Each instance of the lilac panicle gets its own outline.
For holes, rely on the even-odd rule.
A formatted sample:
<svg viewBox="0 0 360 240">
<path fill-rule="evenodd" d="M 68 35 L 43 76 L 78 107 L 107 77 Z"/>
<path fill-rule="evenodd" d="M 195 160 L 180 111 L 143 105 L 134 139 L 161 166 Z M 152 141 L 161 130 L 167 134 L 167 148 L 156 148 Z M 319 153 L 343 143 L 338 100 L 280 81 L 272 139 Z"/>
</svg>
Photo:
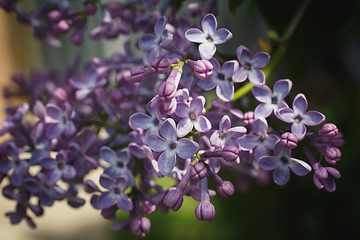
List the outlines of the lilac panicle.
<svg viewBox="0 0 360 240">
<path fill-rule="evenodd" d="M 224 28 L 217 30 L 217 20 L 213 14 L 206 14 L 202 20 L 202 31 L 196 28 L 192 28 L 186 31 L 185 35 L 188 40 L 196 43 L 200 43 L 199 48 L 199 52 L 202 58 L 208 60 L 212 58 L 216 51 L 216 45 L 221 44 L 227 41 L 232 38 L 232 33 L 228 30 Z"/>
<path fill-rule="evenodd" d="M 306 98 L 304 94 L 298 94 L 295 98 L 293 102 L 292 109 L 287 107 L 283 108 L 278 111 L 277 117 L 283 121 L 288 123 L 292 123 L 291 128 L 292 133 L 296 135 L 299 140 L 303 139 L 306 133 L 306 129 L 305 125 L 313 126 L 321 124 L 325 121 L 325 116 L 321 113 L 317 111 L 310 111 L 306 112 L 308 104 Z"/>
<path fill-rule="evenodd" d="M 257 53 L 253 56 L 249 49 L 242 45 L 236 49 L 236 53 L 238 61 L 239 61 L 240 65 L 233 77 L 233 82 L 243 82 L 247 79 L 255 85 L 265 85 L 265 76 L 264 72 L 258 69 L 264 67 L 268 64 L 270 57 L 269 53 L 261 52 Z"/>
<path fill-rule="evenodd" d="M 176 160 L 176 156 L 186 159 L 191 157 L 199 150 L 199 145 L 195 142 L 191 140 L 184 138 L 177 140 L 176 127 L 175 123 L 173 119 L 167 119 L 160 128 L 160 135 L 150 135 L 148 139 L 148 144 L 151 149 L 156 152 L 162 152 L 158 158 L 158 164 L 160 172 L 166 175 L 172 171 L 175 166 Z"/>
</svg>

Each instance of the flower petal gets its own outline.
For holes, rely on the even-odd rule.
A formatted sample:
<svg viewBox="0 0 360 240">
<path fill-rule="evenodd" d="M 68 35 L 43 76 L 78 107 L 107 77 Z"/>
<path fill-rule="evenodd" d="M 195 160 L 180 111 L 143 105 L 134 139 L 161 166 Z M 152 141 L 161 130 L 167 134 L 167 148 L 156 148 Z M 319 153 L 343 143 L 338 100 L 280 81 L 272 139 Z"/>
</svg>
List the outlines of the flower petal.
<svg viewBox="0 0 360 240">
<path fill-rule="evenodd" d="M 126 194 L 122 193 L 118 195 L 117 198 L 116 204 L 118 208 L 124 211 L 131 211 L 133 208 L 133 204 L 131 200 L 131 199 L 128 198 Z"/>
<path fill-rule="evenodd" d="M 206 117 L 202 116 L 198 116 L 197 119 L 197 120 L 194 124 L 195 129 L 200 132 L 208 132 L 211 128 L 211 124 L 210 122 Z"/>
<path fill-rule="evenodd" d="M 324 122 L 325 120 L 325 116 L 321 113 L 317 111 L 309 111 L 302 115 L 302 119 L 303 123 L 307 125 L 312 126 L 318 125 Z"/>
<path fill-rule="evenodd" d="M 132 114 L 129 119 L 129 124 L 131 128 L 136 130 L 137 129 L 145 130 L 151 127 L 152 125 L 151 121 L 151 117 L 148 115 L 144 113 L 138 112 L 139 113 Z"/>
<path fill-rule="evenodd" d="M 229 30 L 225 28 L 220 28 L 222 29 L 217 30 L 212 37 L 215 44 L 221 44 L 231 39 L 232 38 L 232 34 Z"/>
<path fill-rule="evenodd" d="M 195 142 L 185 138 L 184 138 L 177 141 L 175 150 L 178 155 L 182 158 L 186 159 L 191 157 L 198 151 L 199 147 L 199 145 Z"/>
<path fill-rule="evenodd" d="M 106 146 L 103 146 L 100 150 L 100 155 L 102 159 L 108 163 L 113 165 L 114 164 L 117 162 L 117 156 L 115 152 L 110 148 Z"/>
<path fill-rule="evenodd" d="M 273 110 L 275 105 L 267 103 L 262 103 L 264 104 L 259 104 L 255 109 L 254 114 L 256 119 L 260 117 L 267 118 L 271 114 Z"/>
<path fill-rule="evenodd" d="M 248 76 L 248 72 L 250 71 L 244 69 L 243 67 L 239 68 L 238 69 L 235 73 L 232 78 L 234 80 L 232 81 L 236 83 L 240 82 L 244 82 L 247 78 Z"/>
<path fill-rule="evenodd" d="M 167 22 L 167 18 L 164 16 L 160 18 L 159 18 L 156 23 L 154 29 L 155 36 L 161 36 L 165 28 Z"/>
<path fill-rule="evenodd" d="M 176 125 L 173 119 L 170 118 L 165 121 L 164 122 L 160 128 L 160 132 L 163 138 L 167 141 L 172 142 L 176 142 L 177 138 L 176 129 Z"/>
<path fill-rule="evenodd" d="M 274 85 L 273 90 L 274 96 L 275 94 L 278 98 L 278 102 L 280 99 L 284 99 L 287 96 L 290 91 L 292 87 L 292 81 L 291 81 L 288 79 L 281 79 L 283 80 L 278 80 Z"/>
<path fill-rule="evenodd" d="M 157 135 L 150 135 L 147 142 L 149 146 L 152 150 L 156 152 L 160 152 L 165 151 L 169 147 L 167 142 L 161 137 Z"/>
<path fill-rule="evenodd" d="M 255 148 L 259 142 L 259 137 L 254 135 L 246 135 L 240 138 L 239 137 L 239 142 L 242 149 L 249 150 Z"/>
<path fill-rule="evenodd" d="M 205 35 L 210 35 L 212 36 L 215 32 L 217 28 L 217 21 L 214 15 L 210 13 L 206 15 L 205 15 L 203 19 L 202 20 L 202 24 L 201 22 L 203 33 L 204 31 Z"/>
<path fill-rule="evenodd" d="M 201 114 L 204 108 L 204 103 L 202 99 L 203 98 L 196 97 L 198 98 L 195 98 L 191 101 L 190 106 L 190 112 L 196 114 L 194 115 L 198 115 Z"/>
<path fill-rule="evenodd" d="M 252 55 L 249 49 L 242 45 L 236 49 L 236 52 L 237 58 L 240 64 L 240 66 L 244 66 L 246 64 L 251 62 L 252 56 Z"/>
<path fill-rule="evenodd" d="M 202 58 L 203 59 L 209 60 L 210 59 L 213 57 L 216 51 L 216 47 L 214 43 L 206 42 L 199 44 L 199 51 L 200 55 Z"/>
<path fill-rule="evenodd" d="M 277 117 L 281 120 L 285 122 L 290 123 L 294 122 L 295 115 L 293 110 L 290 108 L 286 107 L 281 109 L 280 109 L 277 114 Z"/>
<path fill-rule="evenodd" d="M 188 118 L 180 120 L 177 126 L 177 133 L 179 137 L 183 137 L 187 135 L 193 128 L 193 122 Z"/>
<path fill-rule="evenodd" d="M 185 32 L 185 36 L 187 40 L 192 41 L 190 42 L 202 43 L 207 41 L 206 36 L 202 31 L 196 28 L 190 28 Z"/>
<path fill-rule="evenodd" d="M 217 85 L 213 79 L 214 78 L 211 77 L 207 78 L 200 80 L 198 84 L 201 89 L 202 87 L 202 89 L 207 91 L 213 89 L 216 85 L 217 87 Z"/>
<path fill-rule="evenodd" d="M 300 176 L 304 176 L 311 171 L 311 166 L 305 162 L 297 159 L 291 158 L 290 159 L 289 167 L 296 175 Z"/>
<path fill-rule="evenodd" d="M 158 166 L 161 173 L 165 175 L 169 174 L 173 169 L 175 167 L 176 159 L 176 155 L 175 151 L 166 150 L 159 156 L 158 161 Z"/>
<path fill-rule="evenodd" d="M 265 170 L 273 170 L 277 168 L 278 166 L 278 158 L 270 156 L 264 156 L 259 159 L 259 163 L 258 161 L 260 167 Z"/>
<path fill-rule="evenodd" d="M 300 113 L 304 114 L 305 113 L 308 106 L 307 100 L 305 96 L 306 95 L 299 93 L 301 94 L 296 95 L 296 96 L 293 102 L 293 109 L 295 113 Z"/>
<path fill-rule="evenodd" d="M 288 182 L 288 181 L 290 177 L 290 171 L 288 167 L 280 167 L 276 169 L 275 170 L 273 174 L 273 178 L 276 184 L 281 185 L 283 185 Z"/>
<path fill-rule="evenodd" d="M 306 128 L 304 124 L 300 122 L 301 123 L 298 123 L 294 122 L 291 126 L 291 130 L 293 134 L 294 133 L 297 137 L 299 141 L 303 139 L 305 135 L 306 132 Z"/>
<path fill-rule="evenodd" d="M 97 207 L 101 209 L 103 209 L 108 208 L 112 206 L 116 200 L 116 195 L 111 192 L 105 192 L 100 195 L 97 200 Z"/>
<path fill-rule="evenodd" d="M 265 82 L 265 76 L 264 72 L 258 69 L 251 69 L 253 70 L 249 71 L 248 75 L 249 81 L 255 85 L 263 85 Z"/>
<path fill-rule="evenodd" d="M 216 87 L 216 93 L 218 97 L 222 100 L 226 102 L 228 102 L 232 100 L 234 96 L 234 88 L 233 84 L 229 81 L 228 80 L 224 80 L 223 82 Z"/>
<path fill-rule="evenodd" d="M 264 67 L 268 64 L 270 57 L 270 55 L 268 53 L 264 52 L 257 52 L 259 53 L 255 53 L 251 62 L 253 67 L 256 68 L 260 68 Z"/>
<path fill-rule="evenodd" d="M 227 61 L 223 64 L 222 68 L 222 72 L 225 76 L 225 79 L 229 79 L 233 76 L 235 72 L 238 68 L 239 67 L 239 63 L 235 60 L 230 60 L 232 61 Z"/>
<path fill-rule="evenodd" d="M 145 34 L 139 39 L 139 48 L 142 50 L 149 50 L 153 48 L 155 44 L 155 36 L 152 34 L 147 34 L 149 33 Z"/>
<path fill-rule="evenodd" d="M 272 97 L 273 95 L 271 90 L 268 86 L 264 85 L 256 85 L 252 87 L 252 92 L 255 98 L 259 101 L 263 103 L 271 103 Z"/>
</svg>

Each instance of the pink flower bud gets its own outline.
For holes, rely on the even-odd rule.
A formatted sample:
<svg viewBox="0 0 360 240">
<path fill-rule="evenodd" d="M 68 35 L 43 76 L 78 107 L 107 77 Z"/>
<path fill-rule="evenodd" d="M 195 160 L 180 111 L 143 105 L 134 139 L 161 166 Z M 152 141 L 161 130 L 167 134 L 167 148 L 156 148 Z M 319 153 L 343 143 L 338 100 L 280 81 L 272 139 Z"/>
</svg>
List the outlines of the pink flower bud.
<svg viewBox="0 0 360 240">
<path fill-rule="evenodd" d="M 172 209 L 173 211 L 177 211 L 181 206 L 183 202 L 183 196 L 181 192 L 176 190 L 170 190 L 166 195 L 164 199 L 164 204 L 168 207 Z"/>
<path fill-rule="evenodd" d="M 228 197 L 232 195 L 233 195 L 235 189 L 233 184 L 229 181 L 223 181 L 222 184 L 218 185 L 217 188 L 218 191 L 220 195 L 222 195 L 224 197 Z"/>
<path fill-rule="evenodd" d="M 134 82 L 140 82 L 144 80 L 146 75 L 145 74 L 145 67 L 141 65 L 137 66 L 136 65 L 133 69 L 132 67 L 131 74 L 131 80 Z"/>
<path fill-rule="evenodd" d="M 246 125 L 252 125 L 254 121 L 254 112 L 252 111 L 248 111 L 250 112 L 246 112 L 244 115 L 243 120 Z"/>
<path fill-rule="evenodd" d="M 332 138 L 337 135 L 339 131 L 335 124 L 329 123 L 326 124 L 325 123 L 319 131 L 319 133 L 323 136 L 327 138 Z"/>
<path fill-rule="evenodd" d="M 151 225 L 151 223 L 149 219 L 141 216 L 134 219 L 131 224 L 131 231 L 135 234 L 139 236 L 145 237 L 150 231 Z"/>
<path fill-rule="evenodd" d="M 207 169 L 204 164 L 203 162 L 198 162 L 192 166 L 190 170 L 190 174 L 192 179 L 194 180 L 198 180 L 204 178 L 207 174 Z"/>
<path fill-rule="evenodd" d="M 147 215 L 149 215 L 156 211 L 156 206 L 155 204 L 151 202 L 146 200 L 147 201 L 142 202 L 141 208 L 143 213 Z"/>
<path fill-rule="evenodd" d="M 239 158 L 239 149 L 236 147 L 232 145 L 226 145 L 222 150 L 221 155 L 222 153 L 222 156 L 225 161 L 232 162 Z"/>
<path fill-rule="evenodd" d="M 286 132 L 281 135 L 281 137 L 280 144 L 284 147 L 290 149 L 295 149 L 293 148 L 297 147 L 298 140 L 295 134 L 294 133 Z"/>
<path fill-rule="evenodd" d="M 161 100 L 164 101 L 173 99 L 175 97 L 176 93 L 177 90 L 175 85 L 173 82 L 165 81 L 160 84 L 157 89 L 157 93 Z"/>
<path fill-rule="evenodd" d="M 193 61 L 189 60 L 189 64 L 194 70 L 195 75 L 200 79 L 204 79 L 211 76 L 212 74 L 213 65 L 207 60 L 203 59 L 201 60 Z"/>
<path fill-rule="evenodd" d="M 195 215 L 198 220 L 204 220 L 211 221 L 214 219 L 215 215 L 215 209 L 213 205 L 209 202 L 203 201 L 205 202 L 200 202 L 197 206 L 195 210 Z"/>
<path fill-rule="evenodd" d="M 335 165 L 340 159 L 342 155 L 341 151 L 338 148 L 334 147 L 328 147 L 325 152 L 325 160 L 329 163 L 333 165 Z"/>
<path fill-rule="evenodd" d="M 161 56 L 157 56 L 159 57 L 154 58 L 151 64 L 151 70 L 155 73 L 164 73 L 170 69 L 171 62 L 168 59 Z"/>
</svg>

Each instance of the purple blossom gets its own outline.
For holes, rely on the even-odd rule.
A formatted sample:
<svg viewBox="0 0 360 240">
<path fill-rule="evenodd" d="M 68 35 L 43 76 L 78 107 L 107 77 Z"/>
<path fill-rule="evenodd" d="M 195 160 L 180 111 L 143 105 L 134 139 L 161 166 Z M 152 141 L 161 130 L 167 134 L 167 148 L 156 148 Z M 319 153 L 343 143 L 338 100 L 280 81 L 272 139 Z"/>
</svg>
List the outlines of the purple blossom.
<svg viewBox="0 0 360 240">
<path fill-rule="evenodd" d="M 211 58 L 210 62 L 213 66 L 213 73 L 210 77 L 203 79 L 199 81 L 199 85 L 202 89 L 206 90 L 210 90 L 216 87 L 216 93 L 219 98 L 224 101 L 228 102 L 232 100 L 234 96 L 234 86 L 229 80 L 233 75 L 238 67 L 238 62 L 234 60 L 225 62 L 221 69 L 219 62 L 215 58 Z"/>
<path fill-rule="evenodd" d="M 304 138 L 306 131 L 305 125 L 313 126 L 321 124 L 325 121 L 325 116 L 321 113 L 317 111 L 310 111 L 306 112 L 308 105 L 306 98 L 304 94 L 298 94 L 295 98 L 293 102 L 292 109 L 287 107 L 283 108 L 278 111 L 277 117 L 283 121 L 288 123 L 292 123 L 291 127 L 291 131 L 297 136 L 298 140 L 302 140 Z"/>
<path fill-rule="evenodd" d="M 275 112 L 284 107 L 289 107 L 283 99 L 288 95 L 292 86 L 292 82 L 289 79 L 279 80 L 274 84 L 273 94 L 269 87 L 265 85 L 256 85 L 251 89 L 256 99 L 263 103 L 258 105 L 255 109 L 254 113 L 256 118 L 261 117 L 267 118 L 273 111 Z"/>
<path fill-rule="evenodd" d="M 233 82 L 243 82 L 248 78 L 250 82 L 256 85 L 263 85 L 265 82 L 265 76 L 264 72 L 258 69 L 263 67 L 267 65 L 271 56 L 268 53 L 262 52 L 257 53 L 253 56 L 250 50 L 242 45 L 236 49 L 236 53 L 238 61 L 239 61 L 240 65 L 233 77 Z"/>
<path fill-rule="evenodd" d="M 50 138 L 54 138 L 58 137 L 63 133 L 66 135 L 70 135 L 76 131 L 75 126 L 72 120 L 71 119 L 74 113 L 71 106 L 67 104 L 66 105 L 65 110 L 62 109 L 56 105 L 51 103 L 49 103 L 46 107 L 46 111 L 47 115 L 50 119 L 48 124 L 47 127 L 47 137 Z"/>
<path fill-rule="evenodd" d="M 82 100 L 86 98 L 94 89 L 103 86 L 107 83 L 107 80 L 104 78 L 99 79 L 95 71 L 89 70 L 88 72 L 87 70 L 85 75 L 81 77 L 73 77 L 70 81 L 71 85 L 78 89 L 76 92 L 76 97 L 78 100 Z"/>
<path fill-rule="evenodd" d="M 148 62 L 151 63 L 154 58 L 158 56 L 160 48 L 167 45 L 171 42 L 173 38 L 173 34 L 169 31 L 165 29 L 167 21 L 167 18 L 164 16 L 157 21 L 155 25 L 154 30 L 155 36 L 154 34 L 150 34 L 148 33 L 142 36 L 139 40 L 139 45 L 140 49 L 145 50 L 145 51 L 150 50 L 147 57 Z"/>
<path fill-rule="evenodd" d="M 282 147 L 282 145 L 278 142 L 274 148 L 274 156 L 264 156 L 259 159 L 259 165 L 262 169 L 267 170 L 275 170 L 273 173 L 273 178 L 276 184 L 283 185 L 288 182 L 290 175 L 290 168 L 296 175 L 303 176 L 307 174 L 307 173 L 311 171 L 311 166 L 305 162 L 291 157 L 291 150 L 287 148 Z"/>
<path fill-rule="evenodd" d="M 248 150 L 253 149 L 255 159 L 259 159 L 261 157 L 269 154 L 269 150 L 273 150 L 276 143 L 279 139 L 280 138 L 273 134 L 268 134 L 268 126 L 267 122 L 264 118 L 260 118 L 260 119 L 255 120 L 252 126 L 252 131 L 253 133 L 248 134 L 240 138 L 239 140 L 241 148 Z"/>
<path fill-rule="evenodd" d="M 232 145 L 237 147 L 241 147 L 239 145 L 238 138 L 239 138 L 245 134 L 247 130 L 244 127 L 240 126 L 231 128 L 231 122 L 230 118 L 226 115 L 222 117 L 222 118 L 219 125 L 219 130 L 215 130 L 212 134 L 210 138 L 210 141 L 212 145 L 220 148 L 224 148 L 227 145 Z"/>
<path fill-rule="evenodd" d="M 202 31 L 196 28 L 189 29 L 185 32 L 185 36 L 189 41 L 193 42 L 200 43 L 199 48 L 199 52 L 202 58 L 209 60 L 212 58 L 216 51 L 216 45 L 221 44 L 227 41 L 232 37 L 232 33 L 228 30 L 224 28 L 217 30 L 217 20 L 213 14 L 206 14 L 202 20 Z"/>
<path fill-rule="evenodd" d="M 41 165 L 46 169 L 50 171 L 46 174 L 45 181 L 50 186 L 55 184 L 58 180 L 62 178 L 65 179 L 71 179 L 75 177 L 76 173 L 75 169 L 72 165 L 68 164 L 68 160 L 67 155 L 65 151 L 60 151 L 57 155 L 55 160 L 51 158 L 43 158 L 41 162 Z"/>
<path fill-rule="evenodd" d="M 158 158 L 158 166 L 161 173 L 165 175 L 169 174 L 175 166 L 176 160 L 176 156 L 186 159 L 191 157 L 199 150 L 199 145 L 195 142 L 191 140 L 184 138 L 177 140 L 176 127 L 175 123 L 173 119 L 167 119 L 160 128 L 160 135 L 150 135 L 148 139 L 148 144 L 151 149 L 156 152 L 162 152 Z"/>
<path fill-rule="evenodd" d="M 114 152 L 110 147 L 104 146 L 100 149 L 100 155 L 103 160 L 110 164 L 110 166 L 104 170 L 104 174 L 114 179 L 114 180 L 119 176 L 127 176 L 127 184 L 130 188 L 131 187 L 135 185 L 135 179 L 132 173 L 128 167 L 126 166 L 129 164 L 130 160 L 129 152 L 126 150 L 119 151 L 118 153 Z"/>
<path fill-rule="evenodd" d="M 201 97 L 197 97 L 199 98 L 194 98 L 191 102 L 189 107 L 186 103 L 178 103 L 176 109 L 175 114 L 181 118 L 177 126 L 177 135 L 180 137 L 184 137 L 195 127 L 196 130 L 200 132 L 208 132 L 211 128 L 211 124 L 209 120 L 205 117 L 203 115 L 204 110 L 205 98 Z"/>
<path fill-rule="evenodd" d="M 133 204 L 132 202 L 124 192 L 128 187 L 128 180 L 127 175 L 122 175 L 116 178 L 115 180 L 108 176 L 104 175 L 100 176 L 100 185 L 105 188 L 109 190 L 109 191 L 104 192 L 98 197 L 97 202 L 97 207 L 101 209 L 104 209 L 112 207 L 115 202 L 116 206 L 120 209 L 124 211 L 131 211 L 133 208 Z"/>
</svg>

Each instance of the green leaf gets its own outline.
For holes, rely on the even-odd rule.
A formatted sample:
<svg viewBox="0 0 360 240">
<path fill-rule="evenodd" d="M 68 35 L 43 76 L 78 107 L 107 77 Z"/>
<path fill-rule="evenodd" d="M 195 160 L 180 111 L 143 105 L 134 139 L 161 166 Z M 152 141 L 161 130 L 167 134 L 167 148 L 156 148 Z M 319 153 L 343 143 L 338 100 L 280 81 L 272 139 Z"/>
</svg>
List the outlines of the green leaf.
<svg viewBox="0 0 360 240">
<path fill-rule="evenodd" d="M 242 4 L 244 0 L 229 0 L 228 7 L 229 7 L 229 11 L 235 16 L 237 8 Z"/>
</svg>

